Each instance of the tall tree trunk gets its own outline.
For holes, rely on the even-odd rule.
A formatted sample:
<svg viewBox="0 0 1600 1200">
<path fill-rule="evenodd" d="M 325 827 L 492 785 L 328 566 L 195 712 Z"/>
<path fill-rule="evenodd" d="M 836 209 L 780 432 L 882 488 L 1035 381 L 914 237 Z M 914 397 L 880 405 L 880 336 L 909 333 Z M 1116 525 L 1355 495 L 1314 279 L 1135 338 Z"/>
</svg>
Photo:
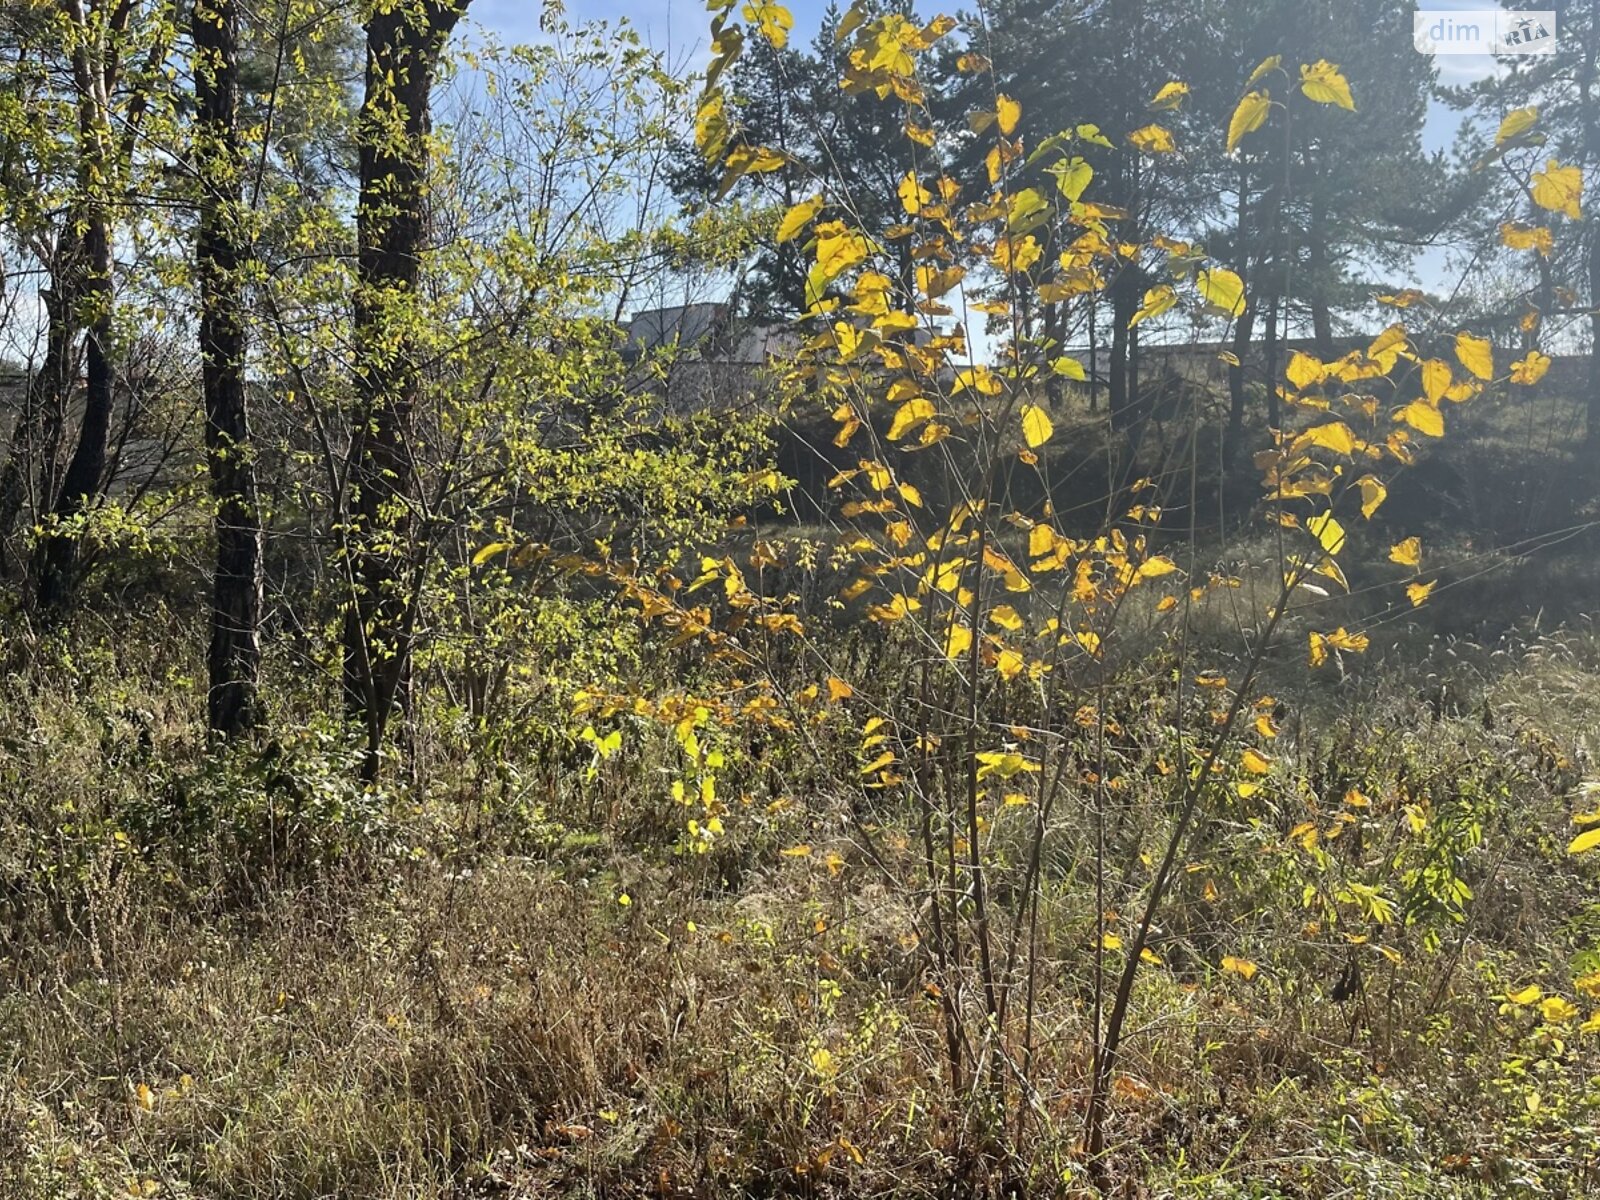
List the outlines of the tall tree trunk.
<svg viewBox="0 0 1600 1200">
<path fill-rule="evenodd" d="M 1586 417 L 1587 425 L 1587 439 L 1591 447 L 1600 447 L 1600 221 L 1591 232 L 1589 257 L 1591 320 L 1591 351 L 1589 392 Z"/>
<path fill-rule="evenodd" d="M 1094 414 L 1098 409 L 1100 357 L 1097 324 L 1097 316 L 1099 303 L 1098 296 L 1092 296 L 1088 308 L 1088 331 L 1089 353 L 1088 375 L 1089 379 L 1089 411 Z"/>
<path fill-rule="evenodd" d="M 87 341 L 84 412 L 75 448 L 51 506 L 51 522 L 37 554 L 36 600 L 41 611 L 54 612 L 64 608 L 78 579 L 82 539 L 70 524 L 94 507 L 104 486 L 114 399 L 113 353 L 115 302 L 109 197 L 115 166 L 109 101 L 117 74 L 108 56 L 110 39 L 121 34 L 133 6 L 118 9 L 111 27 L 95 30 L 91 12 L 77 0 L 61 0 L 63 10 L 81 33 L 70 57 L 78 112 L 83 255 L 81 300 L 87 324 Z"/>
<path fill-rule="evenodd" d="M 1224 459 L 1231 464 L 1236 457 L 1242 439 L 1245 408 L 1245 381 L 1256 312 L 1255 281 L 1249 268 L 1249 175 L 1247 167 L 1242 162 L 1239 170 L 1236 236 L 1237 271 L 1245 284 L 1246 307 L 1234 325 L 1231 352 L 1237 361 L 1228 367 L 1229 418 L 1224 440 Z"/>
<path fill-rule="evenodd" d="M 344 683 L 347 708 L 364 723 L 367 735 L 366 779 L 375 779 L 386 730 L 395 704 L 405 705 L 410 677 L 413 590 L 406 558 L 418 488 L 414 455 L 414 412 L 421 392 L 413 323 L 425 229 L 425 200 L 431 88 L 441 49 L 469 0 L 405 0 L 372 10 L 366 25 L 365 95 L 359 122 L 358 282 L 355 304 L 357 423 L 351 449 L 349 533 L 351 539 L 350 588 L 343 629 Z"/>
<path fill-rule="evenodd" d="M 105 206 L 98 202 L 90 206 L 84 238 L 86 265 L 84 296 L 90 312 L 87 341 L 84 412 L 75 448 L 51 508 L 52 521 L 40 546 L 36 588 L 36 601 L 43 612 L 59 611 L 67 603 L 76 584 L 81 560 L 81 538 L 70 526 L 74 520 L 92 509 L 104 485 L 114 399 L 112 355 L 114 304 L 111 246 Z"/>
<path fill-rule="evenodd" d="M 1576 77 L 1579 99 L 1578 111 L 1583 116 L 1584 148 L 1583 163 L 1591 173 L 1600 163 L 1600 96 L 1595 95 L 1600 86 L 1600 0 L 1591 0 L 1587 23 L 1582 26 L 1583 38 Z M 1586 415 L 1586 440 L 1590 451 L 1600 450 L 1600 217 L 1591 211 L 1586 214 L 1589 231 L 1589 302 L 1591 313 L 1591 352 L 1589 390 Z"/>
<path fill-rule="evenodd" d="M 1226 457 L 1230 463 L 1235 460 L 1243 440 L 1243 430 L 1246 407 L 1246 378 L 1257 308 L 1257 302 L 1253 291 L 1247 288 L 1245 309 L 1234 325 L 1231 350 L 1238 363 L 1228 365 L 1229 417 L 1224 445 Z"/>
<path fill-rule="evenodd" d="M 28 383 L 4 468 L 0 470 L 0 577 L 13 578 L 25 572 L 25 555 L 11 541 L 30 496 L 35 505 L 48 504 L 55 490 L 54 472 L 45 460 L 50 457 L 50 446 L 59 444 L 61 431 L 50 426 L 65 419 L 77 373 L 79 282 L 81 278 L 81 240 L 71 231 L 72 219 L 63 220 L 63 231 L 54 260 L 49 264 L 52 286 L 41 293 L 46 323 L 44 356 Z"/>
<path fill-rule="evenodd" d="M 211 730 L 232 736 L 259 723 L 258 673 L 261 656 L 259 630 L 262 608 L 262 540 L 245 379 L 246 350 L 242 269 L 246 248 L 241 222 L 243 162 L 237 127 L 239 15 L 236 0 L 196 0 L 192 17 L 199 158 L 203 189 L 197 245 L 197 264 L 200 287 L 200 343 L 209 470 L 215 504 L 216 551 L 208 660 L 208 719 Z"/>
<path fill-rule="evenodd" d="M 1280 354 L 1279 325 L 1281 299 L 1275 290 L 1269 298 L 1266 330 L 1264 340 L 1264 376 L 1266 387 L 1268 425 L 1272 428 L 1279 428 L 1281 424 L 1281 412 L 1279 392 L 1280 380 L 1279 360 Z"/>
<path fill-rule="evenodd" d="M 1324 204 L 1314 199 L 1310 207 L 1307 253 L 1309 296 L 1317 356 L 1327 362 L 1335 357 L 1330 299 L 1331 283 L 1329 277 L 1330 265 L 1327 252 L 1326 214 Z"/>
<path fill-rule="evenodd" d="M 1134 402 L 1129 371 L 1130 322 L 1139 309 L 1138 285 L 1131 267 L 1124 265 L 1111 286 L 1112 332 L 1108 373 L 1108 411 L 1113 429 L 1121 433 L 1132 423 Z"/>
</svg>

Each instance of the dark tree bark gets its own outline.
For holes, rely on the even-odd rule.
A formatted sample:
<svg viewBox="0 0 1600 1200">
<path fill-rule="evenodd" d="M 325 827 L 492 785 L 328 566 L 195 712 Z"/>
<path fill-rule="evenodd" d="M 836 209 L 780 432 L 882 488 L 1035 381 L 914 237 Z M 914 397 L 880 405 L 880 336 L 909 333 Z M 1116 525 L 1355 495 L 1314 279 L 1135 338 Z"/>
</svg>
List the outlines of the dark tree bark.
<svg viewBox="0 0 1600 1200">
<path fill-rule="evenodd" d="M 51 506 L 51 523 L 39 547 L 35 599 L 41 611 L 51 614 L 64 608 L 78 580 L 82 540 L 70 524 L 94 507 L 104 490 L 114 399 L 114 330 L 115 302 L 109 189 L 114 175 L 115 159 L 110 121 L 111 99 L 117 80 L 116 62 L 98 57 L 124 33 L 134 7 L 130 4 L 115 9 L 105 38 L 82 37 L 72 50 L 71 63 L 78 114 L 83 248 L 81 305 L 87 330 L 84 412 L 76 445 Z M 60 0 L 62 10 L 80 30 L 89 30 L 91 18 L 79 0 Z"/>
<path fill-rule="evenodd" d="M 1582 27 L 1583 37 L 1577 80 L 1584 135 L 1584 160 L 1591 173 L 1600 162 L 1600 86 L 1600 0 L 1591 0 L 1587 23 Z M 1586 442 L 1591 451 L 1600 450 L 1600 219 L 1593 211 L 1586 213 L 1589 238 L 1588 256 L 1589 294 L 1588 298 L 1591 309 L 1591 351 L 1589 393 L 1586 409 Z"/>
<path fill-rule="evenodd" d="M 414 586 L 406 559 L 418 489 L 414 451 L 414 415 L 421 387 L 410 308 L 418 289 L 425 228 L 425 200 L 431 88 L 442 48 L 469 0 L 402 0 L 371 12 L 366 25 L 365 94 L 359 123 L 358 284 L 355 306 L 357 422 L 351 449 L 349 506 L 350 585 L 343 630 L 344 682 L 347 709 L 364 723 L 367 736 L 366 778 L 375 778 L 386 729 L 395 706 L 405 707 L 409 690 Z"/>
<path fill-rule="evenodd" d="M 79 369 L 78 341 L 81 330 L 77 318 L 81 272 L 81 240 L 71 233 L 69 219 L 49 267 L 53 286 L 41 293 L 46 315 L 45 355 L 28 383 L 6 464 L 0 471 L 0 576 L 14 578 L 26 572 L 25 555 L 11 541 L 31 492 L 34 498 L 54 496 L 55 482 L 51 446 L 58 445 Z"/>
<path fill-rule="evenodd" d="M 1586 418 L 1587 439 L 1591 447 L 1600 447 L 1600 226 L 1591 232 L 1589 256 L 1591 318 L 1591 353 L 1589 391 Z"/>
<path fill-rule="evenodd" d="M 1228 367 L 1229 417 L 1224 440 L 1225 459 L 1231 464 L 1237 454 L 1242 438 L 1246 404 L 1246 375 L 1257 305 L 1255 293 L 1256 281 L 1250 268 L 1249 169 L 1241 162 L 1239 173 L 1236 239 L 1236 253 L 1238 273 L 1245 286 L 1246 304 L 1244 311 L 1234 325 L 1231 351 L 1237 361 Z"/>
<path fill-rule="evenodd" d="M 1267 317 L 1267 325 L 1264 338 L 1264 364 L 1267 404 L 1267 420 L 1270 427 L 1278 429 L 1281 425 L 1281 409 L 1279 392 L 1280 382 L 1280 349 L 1279 330 L 1281 297 L 1275 292 L 1270 296 Z"/>
<path fill-rule="evenodd" d="M 40 544 L 35 598 L 41 611 L 54 612 L 65 606 L 77 581 L 81 558 L 81 539 L 68 525 L 93 507 L 104 485 L 114 399 L 113 338 L 114 299 L 110 237 L 104 204 L 90 205 L 84 237 L 85 262 L 84 301 L 90 313 L 87 338 L 84 412 L 75 449 L 63 477 L 51 511 L 52 527 Z"/>
<path fill-rule="evenodd" d="M 1310 209 L 1307 254 L 1309 276 L 1309 296 L 1317 356 L 1325 361 L 1335 358 L 1330 298 L 1331 282 L 1329 276 L 1330 264 L 1327 252 L 1326 210 L 1320 201 L 1313 200 Z"/>
<path fill-rule="evenodd" d="M 1108 410 L 1113 429 L 1122 433 L 1132 424 L 1134 403 L 1129 368 L 1130 322 L 1138 310 L 1140 299 L 1137 280 L 1132 269 L 1125 264 L 1111 285 L 1112 333 L 1108 371 Z"/>
<path fill-rule="evenodd" d="M 1089 388 L 1089 409 L 1092 414 L 1098 411 L 1100 357 L 1097 325 L 1098 297 L 1092 297 L 1088 310 L 1089 362 L 1088 366 Z"/>
<path fill-rule="evenodd" d="M 1246 408 L 1246 383 L 1257 305 L 1255 294 L 1247 285 L 1245 309 L 1234 324 L 1231 351 L 1238 363 L 1228 365 L 1229 416 L 1224 445 L 1229 462 L 1234 460 L 1243 441 L 1243 431 Z"/>
<path fill-rule="evenodd" d="M 242 199 L 242 153 L 238 137 L 238 10 L 236 0 L 196 0 L 191 22 L 196 61 L 197 143 L 203 181 L 197 249 L 200 290 L 200 342 L 209 470 L 215 504 L 216 550 L 208 659 L 208 719 L 211 730 L 230 736 L 247 730 L 260 722 L 258 679 L 261 653 L 259 631 L 262 608 L 262 540 L 245 379 L 246 346 L 242 268 L 247 251 L 240 223 Z"/>
</svg>

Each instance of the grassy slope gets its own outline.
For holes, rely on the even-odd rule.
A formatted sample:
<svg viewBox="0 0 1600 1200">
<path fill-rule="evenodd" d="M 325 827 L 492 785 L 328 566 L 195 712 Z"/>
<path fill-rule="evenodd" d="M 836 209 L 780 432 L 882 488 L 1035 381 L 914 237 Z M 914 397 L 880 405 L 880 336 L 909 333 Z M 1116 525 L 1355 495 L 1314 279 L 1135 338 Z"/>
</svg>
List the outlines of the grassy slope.
<svg viewBox="0 0 1600 1200">
<path fill-rule="evenodd" d="M 397 797 L 364 798 L 348 789 L 349 759 L 286 688 L 279 699 L 286 744 L 218 764 L 202 753 L 193 630 L 158 614 L 133 633 L 16 646 L 0 709 L 0 1027 L 0 1194 L 25 1200 L 139 1194 L 227 1198 L 635 1194 L 934 1194 L 973 1135 L 975 1114 L 945 1094 L 940 1026 L 911 930 L 913 897 L 869 867 L 832 795 L 755 786 L 726 843 L 712 856 L 674 853 L 675 812 L 649 784 L 661 762 L 634 745 L 595 774 L 530 756 L 489 803 L 470 786 L 479 768 L 441 731 L 421 787 Z M 1286 655 L 1270 681 L 1291 712 L 1268 789 L 1250 804 L 1220 803 L 1202 827 L 1157 943 L 1165 962 L 1141 975 L 1113 1130 L 1117 1170 L 1131 1192 L 1180 1195 L 1423 1196 L 1579 1193 L 1593 1171 L 1600 1035 L 1578 1030 L 1598 1000 L 1574 982 L 1600 967 L 1600 875 L 1564 852 L 1597 732 L 1600 630 L 1575 612 L 1596 596 L 1587 556 L 1508 559 L 1498 528 L 1466 535 L 1446 503 L 1397 494 L 1459 564 L 1434 606 L 1379 623 L 1372 652 L 1311 678 Z M 1086 1187 L 1074 1154 L 1088 1067 L 1095 916 L 1085 880 L 1080 808 L 1048 847 L 1025 1185 L 1040 1194 Z M 1337 927 L 1299 904 L 1302 888 L 1367 881 L 1404 900 L 1398 920 L 1342 915 Z M 1165 802 L 1154 772 L 1131 771 L 1118 826 L 1158 837 Z M 915 879 L 909 813 L 879 812 L 891 877 Z M 1428 863 L 1448 861 L 1474 894 L 1459 922 L 1440 907 Z M 1578 1006 L 1578 1015 L 1502 999 L 1532 983 Z M 1020 840 L 1024 813 L 992 813 L 995 853 Z M 1156 729 L 1132 738 L 1128 761 L 1146 767 L 1167 748 Z M 1225 953 L 1257 964 L 1253 979 L 1217 969 Z M 1517 620 L 1558 599 L 1569 613 Z"/>
</svg>

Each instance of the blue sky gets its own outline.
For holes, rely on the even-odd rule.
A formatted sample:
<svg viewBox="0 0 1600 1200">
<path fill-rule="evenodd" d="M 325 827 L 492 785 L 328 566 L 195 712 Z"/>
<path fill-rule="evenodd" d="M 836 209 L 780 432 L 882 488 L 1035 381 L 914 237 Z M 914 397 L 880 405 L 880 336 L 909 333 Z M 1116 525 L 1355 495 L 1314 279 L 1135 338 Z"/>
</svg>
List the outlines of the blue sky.
<svg viewBox="0 0 1600 1200">
<path fill-rule="evenodd" d="M 565 10 L 569 22 L 627 19 L 653 47 L 667 52 L 676 61 L 687 55 L 697 56 L 705 47 L 708 15 L 704 5 L 693 0 L 586 0 Z M 477 23 L 508 41 L 531 41 L 539 38 L 539 19 L 545 7 L 537 0 L 475 0 L 469 12 Z M 1446 55 L 1439 58 L 1443 83 L 1465 83 L 1493 72 L 1495 63 L 1487 56 Z M 827 0 L 792 0 L 789 6 L 796 19 L 795 40 L 807 43 L 817 30 Z M 1425 136 L 1428 150 L 1447 148 L 1455 134 L 1457 117 L 1435 104 Z M 1425 0 L 1418 10 L 1459 11 L 1488 7 L 1488 0 Z M 952 3 L 945 7 L 953 10 L 960 4 Z"/>
<path fill-rule="evenodd" d="M 673 63 L 700 63 L 705 55 L 709 17 L 702 0 L 583 0 L 565 9 L 565 19 L 573 24 L 596 20 L 628 20 L 652 47 L 665 52 Z M 546 7 L 538 0 L 473 0 L 470 15 L 476 24 L 510 42 L 540 40 L 540 18 Z M 1491 74 L 1497 69 L 1490 56 L 1444 55 L 1438 57 L 1441 82 L 1461 85 Z M 1434 102 L 1423 134 L 1426 151 L 1448 150 L 1457 135 L 1461 116 Z M 803 44 L 812 40 L 828 0 L 791 0 L 789 6 L 795 17 L 794 40 Z M 1423 253 L 1413 269 L 1414 280 L 1425 287 L 1439 285 L 1447 278 L 1447 253 L 1442 246 Z M 1493 0 L 1423 0 L 1418 11 L 1457 12 L 1490 7 Z M 926 15 L 960 8 L 963 0 L 922 0 L 918 7 Z M 1338 3 L 1342 0 L 1307 0 L 1311 2 Z"/>
</svg>

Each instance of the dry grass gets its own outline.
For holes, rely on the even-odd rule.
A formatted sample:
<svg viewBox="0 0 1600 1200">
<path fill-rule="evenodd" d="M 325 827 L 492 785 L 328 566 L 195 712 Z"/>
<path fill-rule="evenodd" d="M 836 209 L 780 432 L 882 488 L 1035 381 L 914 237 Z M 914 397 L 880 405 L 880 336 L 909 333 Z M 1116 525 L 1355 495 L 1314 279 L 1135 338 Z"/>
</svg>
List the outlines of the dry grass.
<svg viewBox="0 0 1600 1200">
<path fill-rule="evenodd" d="M 194 639 L 159 629 L 97 653 L 46 651 L 10 677 L 0 721 L 0 775 L 9 803 L 0 830 L 0 1034 L 9 1050 L 0 1089 L 0 1195 L 26 1200 L 142 1194 L 210 1199 L 625 1195 L 946 1195 L 988 1186 L 965 1165 L 985 1144 L 985 1097 L 949 1093 L 939 1012 L 916 936 L 916 852 L 909 813 L 876 812 L 888 875 L 870 865 L 836 802 L 820 792 L 766 824 L 751 819 L 716 856 L 682 854 L 644 798 L 649 755 L 590 778 L 573 772 L 533 815 L 467 811 L 461 762 L 432 764 L 432 789 L 369 802 L 347 788 L 341 749 L 317 735 L 219 765 L 205 757 L 193 704 L 172 684 Z M 1427 653 L 1393 653 L 1294 701 L 1329 718 L 1283 744 L 1284 785 L 1255 805 L 1220 808 L 1191 850 L 1193 870 L 1161 920 L 1162 966 L 1142 973 L 1116 1095 L 1115 1167 L 1132 1195 L 1509 1195 L 1520 1177 L 1557 1191 L 1595 1164 L 1582 1131 L 1600 1109 L 1595 1038 L 1501 1006 L 1504 993 L 1531 983 L 1580 1000 L 1572 979 L 1600 966 L 1600 893 L 1593 870 L 1562 852 L 1594 739 L 1600 636 L 1582 620 L 1550 633 L 1526 629 L 1489 648 L 1440 636 Z M 1407 795 L 1480 813 L 1483 844 L 1464 859 L 1475 898 L 1464 925 L 1430 917 L 1368 929 L 1370 945 L 1321 929 L 1295 901 L 1311 868 L 1292 831 L 1350 762 L 1386 815 L 1373 831 L 1401 829 Z M 1035 1046 L 1013 1179 L 1030 1194 L 1077 1194 L 1088 1187 L 1077 1152 L 1093 1025 L 1093 902 L 1084 877 L 1083 811 L 1068 806 L 1052 841 L 1040 911 Z M 1368 845 L 1348 860 L 1394 891 L 1405 884 L 1402 858 Z M 1154 788 L 1127 798 L 1129 829 L 1159 832 L 1164 796 Z M 1025 840 L 1001 810 L 991 830 L 998 862 Z M 1260 965 L 1251 981 L 1215 969 L 1224 952 Z M 785 858 L 780 847 L 804 839 L 814 853 Z"/>
</svg>

